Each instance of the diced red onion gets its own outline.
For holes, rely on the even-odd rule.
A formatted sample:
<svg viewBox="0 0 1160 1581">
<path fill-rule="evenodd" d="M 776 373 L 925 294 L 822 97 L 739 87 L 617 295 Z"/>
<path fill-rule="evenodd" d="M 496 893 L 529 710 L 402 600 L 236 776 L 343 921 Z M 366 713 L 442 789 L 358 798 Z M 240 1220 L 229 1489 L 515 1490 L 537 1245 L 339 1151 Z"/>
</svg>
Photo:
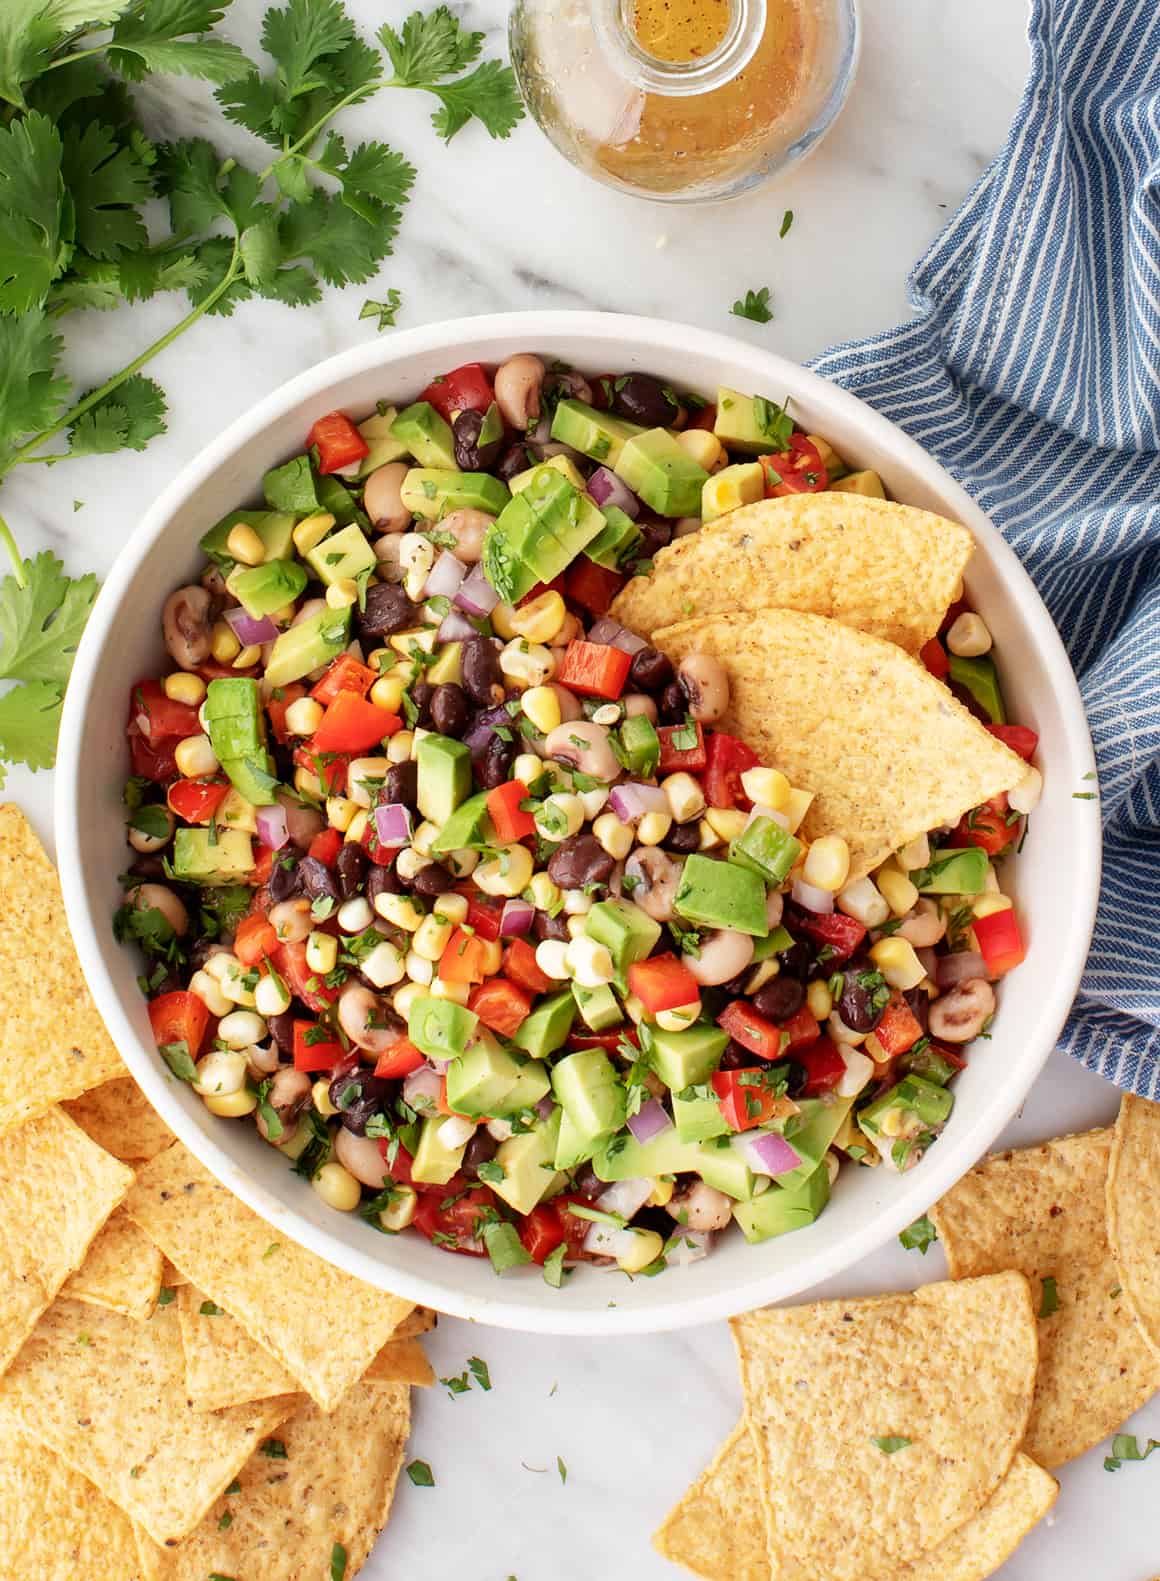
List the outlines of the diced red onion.
<svg viewBox="0 0 1160 1581">
<path fill-rule="evenodd" d="M 454 597 L 467 573 L 465 564 L 448 550 L 443 549 L 435 560 L 424 587 L 424 596 L 428 598 L 437 596 Z"/>
<path fill-rule="evenodd" d="M 256 824 L 258 837 L 262 844 L 272 850 L 279 850 L 288 843 L 289 838 L 286 808 L 279 803 L 264 805 L 256 809 Z"/>
<path fill-rule="evenodd" d="M 595 1206 L 602 1212 L 618 1215 L 629 1221 L 653 1193 L 655 1182 L 648 1177 L 631 1177 L 608 1186 L 596 1200 Z"/>
<path fill-rule="evenodd" d="M 410 842 L 412 830 L 411 812 L 404 804 L 394 803 L 386 803 L 376 807 L 373 814 L 377 838 L 380 844 L 387 848 L 402 847 Z"/>
<path fill-rule="evenodd" d="M 602 616 L 590 627 L 585 640 L 591 643 L 599 645 L 614 645 L 614 639 L 626 630 L 619 623 L 606 616 Z"/>
<path fill-rule="evenodd" d="M 783 813 L 763 804 L 755 803 L 748 814 L 746 827 L 759 817 L 766 818 L 775 823 L 786 832 L 790 832 L 788 817 Z"/>
<path fill-rule="evenodd" d="M 670 1264 L 675 1260 L 677 1266 L 683 1268 L 707 1256 L 712 1247 L 715 1237 L 715 1231 L 694 1231 L 678 1226 L 674 1232 L 675 1248 L 668 1256 Z"/>
<path fill-rule="evenodd" d="M 500 933 L 502 937 L 516 937 L 527 933 L 531 926 L 535 915 L 535 908 L 529 903 L 519 898 L 511 898 L 506 900 L 501 914 Z"/>
<path fill-rule="evenodd" d="M 453 607 L 442 621 L 438 630 L 437 637 L 439 642 L 458 642 L 466 640 L 476 635 L 475 629 L 465 615 Z"/>
<path fill-rule="evenodd" d="M 831 914 L 834 909 L 834 894 L 797 877 L 792 885 L 792 899 L 805 909 L 817 914 Z"/>
<path fill-rule="evenodd" d="M 442 1080 L 441 1073 L 435 1069 L 433 1063 L 428 1063 L 418 1067 L 407 1074 L 403 1083 L 403 1100 L 418 1113 L 424 1113 L 434 1109 L 438 1102 L 442 1091 Z"/>
<path fill-rule="evenodd" d="M 538 1100 L 534 1107 L 535 1112 L 540 1119 L 545 1121 L 549 1119 L 555 1107 L 554 1101 L 550 1095 L 546 1095 Z"/>
<path fill-rule="evenodd" d="M 468 574 L 453 595 L 453 602 L 468 614 L 478 617 L 488 616 L 500 601 L 498 593 L 487 580 L 481 568 L 477 565 Z"/>
<path fill-rule="evenodd" d="M 257 617 L 251 616 L 241 605 L 226 610 L 223 617 L 243 646 L 260 645 L 275 640 L 279 634 L 278 628 L 269 616 Z"/>
<path fill-rule="evenodd" d="M 610 505 L 618 508 L 634 520 L 640 512 L 640 501 L 617 474 L 607 467 L 600 466 L 596 469 L 588 481 L 587 491 L 599 506 Z"/>
<path fill-rule="evenodd" d="M 933 947 L 916 947 L 915 953 L 930 978 L 937 981 L 939 957 Z"/>
<path fill-rule="evenodd" d="M 609 794 L 609 805 L 623 824 L 637 821 L 650 812 L 667 813 L 668 802 L 664 789 L 632 781 L 627 781 L 613 786 Z"/>
<path fill-rule="evenodd" d="M 467 1117 L 453 1114 L 442 1122 L 435 1134 L 442 1147 L 449 1150 L 457 1150 L 468 1142 L 474 1133 L 477 1122 Z"/>
<path fill-rule="evenodd" d="M 596 1256 L 614 1258 L 630 1253 L 636 1244 L 634 1233 L 627 1228 L 623 1229 L 610 1224 L 595 1221 L 590 1223 L 583 1244 L 584 1250 Z"/>
<path fill-rule="evenodd" d="M 654 1096 L 644 1103 L 638 1112 L 628 1118 L 627 1125 L 638 1143 L 647 1143 L 664 1131 L 672 1126 L 672 1121 L 661 1103 Z"/>
<path fill-rule="evenodd" d="M 937 964 L 937 972 L 936 981 L 940 989 L 952 989 L 967 980 L 987 977 L 987 969 L 982 955 L 976 951 L 960 951 L 939 957 Z"/>
<path fill-rule="evenodd" d="M 797 1168 L 802 1159 L 788 1141 L 777 1132 L 769 1131 L 749 1134 L 743 1138 L 742 1148 L 754 1172 L 776 1177 Z"/>
<path fill-rule="evenodd" d="M 610 645 L 626 653 L 633 655 L 648 647 L 648 643 L 642 638 L 623 627 L 616 636 L 611 640 Z"/>
</svg>

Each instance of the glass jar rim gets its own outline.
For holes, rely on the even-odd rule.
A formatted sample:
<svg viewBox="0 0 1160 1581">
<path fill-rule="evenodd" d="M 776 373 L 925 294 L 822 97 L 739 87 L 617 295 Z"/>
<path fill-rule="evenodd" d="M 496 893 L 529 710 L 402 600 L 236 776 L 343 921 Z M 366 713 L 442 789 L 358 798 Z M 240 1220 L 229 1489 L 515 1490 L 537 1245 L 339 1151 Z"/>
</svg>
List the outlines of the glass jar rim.
<svg viewBox="0 0 1160 1581">
<path fill-rule="evenodd" d="M 619 76 L 647 92 L 671 96 L 683 96 L 708 93 L 733 80 L 752 59 L 762 39 L 766 23 L 767 0 L 730 0 L 730 21 L 722 40 L 706 55 L 684 62 L 670 62 L 652 54 L 641 45 L 628 17 L 634 0 L 589 0 L 597 40 Z"/>
</svg>

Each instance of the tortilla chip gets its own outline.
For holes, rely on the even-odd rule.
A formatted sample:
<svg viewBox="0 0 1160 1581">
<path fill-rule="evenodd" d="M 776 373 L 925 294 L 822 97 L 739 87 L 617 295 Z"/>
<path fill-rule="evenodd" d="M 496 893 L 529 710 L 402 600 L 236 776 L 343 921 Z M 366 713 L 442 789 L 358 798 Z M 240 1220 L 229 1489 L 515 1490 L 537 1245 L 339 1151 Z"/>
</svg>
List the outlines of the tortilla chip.
<svg viewBox="0 0 1160 1581">
<path fill-rule="evenodd" d="M 1107 1184 L 1107 1221 L 1109 1238 L 1123 1290 L 1148 1343 L 1160 1357 L 1160 1178 L 1160 1104 L 1125 1094 L 1115 1126 Z"/>
<path fill-rule="evenodd" d="M 1099 1130 L 985 1158 L 930 1211 L 955 1280 L 1012 1268 L 1027 1276 L 1037 1311 L 1049 1304 L 1052 1279 L 1059 1309 L 1039 1319 L 1040 1364 L 1034 1404 L 1023 1448 L 1040 1464 L 1052 1469 L 1080 1455 L 1119 1427 L 1160 1385 L 1160 1361 L 1150 1350 L 1132 1315 L 1108 1242 L 1105 1219 L 1105 1186 L 1111 1142 L 1111 1130 Z"/>
<path fill-rule="evenodd" d="M 758 1488 L 758 1465 L 753 1441 L 744 1418 L 719 1450 L 718 1455 L 654 1535 L 654 1545 L 662 1556 L 711 1581 L 810 1581 L 810 1572 L 795 1560 L 768 1556 L 766 1526 Z M 1024 1454 L 1017 1453 L 1005 1478 L 976 1514 L 934 1550 L 896 1568 L 894 1581 L 982 1581 L 999 1568 L 1055 1503 L 1059 1484 Z"/>
<path fill-rule="evenodd" d="M 177 1289 L 189 1283 L 187 1278 L 168 1258 L 163 1256 L 162 1288 Z"/>
<path fill-rule="evenodd" d="M 13 1567 L 9 1574 L 51 1581 L 153 1581 L 157 1569 L 141 1564 L 133 1523 L 88 1481 L 43 1447 L 13 1431 L 9 1423 L 0 1423 L 0 1550 Z"/>
<path fill-rule="evenodd" d="M 208 1576 L 238 1577 L 238 1581 L 317 1581 L 331 1574 L 331 1557 L 336 1542 L 347 1551 L 346 1576 L 352 1579 L 365 1562 L 388 1518 L 410 1425 L 409 1395 L 404 1386 L 371 1382 L 354 1389 L 332 1416 L 305 1400 L 278 1433 L 286 1458 L 271 1459 L 259 1452 L 239 1473 L 239 1491 L 220 1498 L 187 1542 L 159 1557 L 161 1581 L 205 1581 Z"/>
<path fill-rule="evenodd" d="M 650 575 L 631 579 L 611 605 L 610 617 L 647 637 L 678 618 L 695 618 L 772 606 L 825 617 L 898 645 L 913 655 L 937 632 L 973 550 L 973 537 L 965 527 L 929 512 L 889 501 L 840 493 L 820 493 L 769 500 L 738 509 L 658 551 Z"/>
<path fill-rule="evenodd" d="M 364 1378 L 382 1382 L 400 1383 L 415 1387 L 431 1387 L 435 1381 L 435 1374 L 424 1349 L 417 1339 L 393 1340 L 382 1348 L 372 1362 Z"/>
<path fill-rule="evenodd" d="M 733 1320 L 770 1544 L 827 1581 L 861 1581 L 887 1576 L 934 1548 L 978 1513 L 1007 1473 L 1025 1431 L 1033 1396 L 1037 1353 L 1035 1322 L 1027 1283 L 1019 1274 L 928 1285 L 915 1293 L 760 1311 Z M 832 1489 L 833 1498 L 800 1497 L 801 1489 Z M 881 1444 L 895 1437 L 909 1441 L 891 1452 Z"/>
<path fill-rule="evenodd" d="M 122 1207 L 116 1210 L 92 1244 L 82 1265 L 63 1287 L 62 1297 L 106 1308 L 142 1322 L 148 1319 L 154 1310 L 161 1286 L 162 1258 L 160 1253 L 132 1221 Z"/>
<path fill-rule="evenodd" d="M 339 1270 L 279 1234 L 221 1185 L 179 1142 L 141 1169 L 125 1205 L 137 1224 L 186 1275 L 195 1286 L 234 1317 L 249 1336 L 273 1356 L 324 1410 L 333 1410 L 353 1382 L 361 1376 L 414 1304 L 387 1294 Z"/>
<path fill-rule="evenodd" d="M 768 608 L 756 612 L 728 614 L 666 627 L 653 634 L 656 645 L 676 661 L 697 650 L 719 658 L 729 675 L 732 699 L 722 727 L 742 737 L 768 766 L 781 769 L 795 786 L 815 793 L 802 827 L 807 840 L 838 833 L 850 844 L 852 878 L 865 875 L 911 838 L 957 820 L 974 806 L 1014 786 L 1026 774 L 1026 764 L 985 729 L 922 664 L 892 645 L 818 616 Z"/>
<path fill-rule="evenodd" d="M 126 1071 L 101 1021 L 86 986 L 67 926 L 57 875 L 35 833 L 21 811 L 11 803 L 0 805 L 0 913 L 5 919 L 0 934 L 0 1025 L 5 1030 L 0 1046 L 0 1133 L 45 1112 L 60 1100 L 72 1098 Z"/>
<path fill-rule="evenodd" d="M 418 1337 L 435 1329 L 439 1317 L 433 1310 L 421 1307 L 417 1307 L 402 1320 L 391 1335 L 392 1342 Z"/>
<path fill-rule="evenodd" d="M 149 1160 L 172 1144 L 175 1138 L 131 1077 L 122 1077 L 104 1084 L 65 1104 L 65 1108 L 90 1137 L 120 1160 L 138 1163 Z"/>
<path fill-rule="evenodd" d="M 99 1308 L 59 1299 L 46 1313 L 0 1384 L 0 1418 L 62 1457 L 163 1545 L 186 1537 L 263 1440 L 297 1407 L 296 1396 L 211 1414 L 195 1412 L 184 1396 L 182 1352 L 178 1319 L 172 1308 L 158 1308 L 146 1324 Z"/>
<path fill-rule="evenodd" d="M 133 1173 L 97 1146 L 60 1110 L 55 1108 L 0 1137 L 0 1264 L 0 1374 L 10 1364 L 69 1276 L 82 1265 L 91 1244 L 132 1184 Z"/>
</svg>

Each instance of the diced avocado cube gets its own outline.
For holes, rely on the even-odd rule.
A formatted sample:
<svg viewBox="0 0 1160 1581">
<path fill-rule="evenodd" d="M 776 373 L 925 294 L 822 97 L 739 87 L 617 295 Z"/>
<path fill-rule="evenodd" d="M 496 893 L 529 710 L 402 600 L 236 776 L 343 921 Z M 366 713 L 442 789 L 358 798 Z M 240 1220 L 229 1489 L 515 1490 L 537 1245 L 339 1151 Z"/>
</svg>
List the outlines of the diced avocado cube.
<svg viewBox="0 0 1160 1581">
<path fill-rule="evenodd" d="M 936 854 L 927 868 L 911 872 L 909 876 L 919 892 L 927 894 L 977 895 L 984 891 L 989 861 L 986 853 L 979 847 L 972 846 L 949 853 Z"/>
<path fill-rule="evenodd" d="M 437 856 L 464 849 L 482 849 L 495 842 L 487 817 L 487 792 L 483 791 L 471 796 L 460 804 L 444 823 L 431 847 L 432 855 Z"/>
<path fill-rule="evenodd" d="M 689 921 L 716 929 L 732 929 L 762 938 L 769 930 L 766 914 L 766 889 L 761 877 L 749 869 L 694 853 L 686 859 L 674 904 L 679 915 Z"/>
<path fill-rule="evenodd" d="M 828 1203 L 830 1192 L 829 1174 L 825 1167 L 818 1167 L 803 1181 L 789 1188 L 777 1184 L 748 1202 L 740 1202 L 733 1208 L 733 1217 L 748 1242 L 755 1243 L 803 1228 L 814 1222 Z"/>
<path fill-rule="evenodd" d="M 757 873 L 765 883 L 776 886 L 783 882 L 801 853 L 802 844 L 772 819 L 764 815 L 754 818 L 730 844 L 728 861 Z"/>
<path fill-rule="evenodd" d="M 423 1053 L 441 1059 L 452 1059 L 462 1054 L 476 1035 L 479 1019 L 475 1013 L 449 1000 L 422 995 L 413 1001 L 408 1014 L 408 1037 Z"/>
<path fill-rule="evenodd" d="M 255 806 L 272 804 L 276 799 L 276 781 L 273 774 L 273 763 L 264 745 L 262 716 L 257 681 L 244 677 L 223 677 L 211 681 L 207 689 L 204 716 L 214 751 L 231 782 L 246 801 Z"/>
<path fill-rule="evenodd" d="M 317 512 L 319 505 L 314 475 L 309 456 L 303 454 L 276 468 L 270 470 L 263 477 L 263 492 L 269 506 L 274 511 L 290 513 L 297 517 L 304 517 Z"/>
<path fill-rule="evenodd" d="M 851 493 L 868 497 L 886 499 L 886 492 L 879 474 L 871 469 L 849 473 L 835 481 L 831 473 L 830 491 Z"/>
<path fill-rule="evenodd" d="M 557 1109 L 559 1120 L 558 1137 L 554 1161 L 556 1170 L 571 1169 L 592 1158 L 598 1140 L 582 1134 L 565 1110 Z"/>
<path fill-rule="evenodd" d="M 623 980 L 628 966 L 647 957 L 661 936 L 661 925 L 633 903 L 617 898 L 609 898 L 592 906 L 585 918 L 584 931 L 586 936 L 609 949 L 619 979 Z"/>
<path fill-rule="evenodd" d="M 731 464 L 710 477 L 703 486 L 700 515 L 706 524 L 745 505 L 756 503 L 764 498 L 765 474 L 760 462 Z"/>
<path fill-rule="evenodd" d="M 651 1178 L 664 1174 L 688 1173 L 699 1168 L 700 1144 L 682 1140 L 674 1127 L 669 1127 L 645 1143 L 640 1143 L 626 1129 L 604 1140 L 593 1155 L 593 1168 L 599 1179 L 609 1182 L 633 1178 Z"/>
<path fill-rule="evenodd" d="M 275 641 L 265 670 L 265 680 L 271 688 L 286 686 L 328 663 L 346 648 L 349 641 L 350 611 L 326 608 L 316 615 L 282 632 Z"/>
<path fill-rule="evenodd" d="M 696 516 L 700 512 L 703 486 L 710 476 L 665 428 L 656 428 L 639 434 L 626 441 L 615 464 L 616 472 L 650 509 L 666 517 Z"/>
<path fill-rule="evenodd" d="M 993 724 L 1004 724 L 1006 720 L 1005 707 L 995 663 L 989 655 L 974 657 L 963 657 L 953 654 L 948 654 L 949 679 L 966 689 L 983 709 Z"/>
<path fill-rule="evenodd" d="M 331 585 L 344 580 L 353 580 L 375 568 L 377 561 L 374 549 L 365 535 L 358 526 L 352 523 L 325 538 L 307 553 L 305 558 L 323 583 Z"/>
<path fill-rule="evenodd" d="M 721 1136 L 699 1144 L 697 1169 L 705 1183 L 739 1201 L 748 1200 L 754 1196 L 758 1181 L 742 1149 L 740 1138 Z"/>
<path fill-rule="evenodd" d="M 798 1099 L 799 1113 L 785 1122 L 784 1137 L 799 1157 L 799 1165 L 776 1178 L 780 1185 L 790 1187 L 799 1184 L 818 1168 L 852 1110 L 853 1100 L 833 1097 L 827 1099 Z"/>
<path fill-rule="evenodd" d="M 271 614 L 295 602 L 304 590 L 308 580 L 306 570 L 295 560 L 266 560 L 260 565 L 237 571 L 228 578 L 228 587 L 249 615 L 257 619 Z"/>
<path fill-rule="evenodd" d="M 227 546 L 229 534 L 235 526 L 242 524 L 251 526 L 264 544 L 267 560 L 289 559 L 293 553 L 292 535 L 296 517 L 291 513 L 257 509 L 251 510 L 239 509 L 229 513 L 205 533 L 199 541 L 199 547 L 210 559 L 232 561 Z"/>
<path fill-rule="evenodd" d="M 454 442 L 451 427 L 429 402 L 418 401 L 400 411 L 391 426 L 390 434 L 414 456 L 421 466 L 450 469 L 455 467 Z"/>
<path fill-rule="evenodd" d="M 518 1029 L 512 1041 L 532 1056 L 541 1059 L 561 1046 L 566 1040 L 576 1015 L 576 1004 L 570 991 L 564 990 L 541 1001 Z"/>
<path fill-rule="evenodd" d="M 612 990 L 608 985 L 585 987 L 573 982 L 571 987 L 581 1018 L 589 1029 L 595 1032 L 607 1030 L 623 1021 L 623 1011 Z"/>
<path fill-rule="evenodd" d="M 490 1179 L 488 1183 L 493 1191 L 518 1213 L 527 1214 L 550 1192 L 562 1184 L 562 1177 L 554 1170 L 553 1163 L 558 1145 L 560 1128 L 560 1111 L 555 1108 L 548 1118 L 539 1122 L 528 1132 L 515 1135 L 500 1144 L 493 1161 L 503 1170 L 503 1180 Z"/>
<path fill-rule="evenodd" d="M 519 1068 L 515 1084 L 506 1096 L 504 1108 L 500 1117 L 516 1115 L 534 1108 L 550 1091 L 551 1085 L 547 1066 L 541 1060 L 518 1057 L 516 1062 Z"/>
<path fill-rule="evenodd" d="M 452 815 L 468 796 L 471 784 L 471 751 L 465 742 L 432 733 L 421 738 L 417 750 L 418 778 L 417 803 L 423 817 L 440 826 L 445 826 Z"/>
<path fill-rule="evenodd" d="M 552 1081 L 554 1094 L 582 1136 L 593 1139 L 617 1131 L 624 1125 L 626 1116 L 626 1098 L 625 1089 L 614 1067 L 601 1048 L 580 1050 L 564 1056 L 552 1069 Z"/>
<path fill-rule="evenodd" d="M 728 1133 L 730 1129 L 717 1096 L 708 1084 L 699 1084 L 674 1092 L 672 1097 L 674 1124 L 682 1141 L 697 1142 L 711 1139 Z"/>
<path fill-rule="evenodd" d="M 229 883 L 252 871 L 254 865 L 250 835 L 242 831 L 207 828 L 178 828 L 174 834 L 173 867 L 176 878 L 207 883 Z"/>
<path fill-rule="evenodd" d="M 785 927 L 780 925 L 763 938 L 755 940 L 753 960 L 754 965 L 793 947 L 794 940 Z"/>
<path fill-rule="evenodd" d="M 320 510 L 333 516 L 340 527 L 358 521 L 360 514 L 359 508 L 354 496 L 342 479 L 335 475 L 328 474 L 316 478 L 315 484 Z M 369 526 L 364 515 L 363 524 Z"/>
<path fill-rule="evenodd" d="M 482 556 L 482 565 L 487 579 L 505 602 L 514 604 L 524 597 L 537 582 L 538 576 L 513 548 L 513 538 L 522 542 L 530 539 L 536 524 L 535 515 L 521 496 L 515 496 L 485 534 Z"/>
<path fill-rule="evenodd" d="M 538 1061 L 525 1061 L 514 1057 L 504 1049 L 492 1035 L 481 1029 L 462 1054 L 451 1060 L 446 1073 L 448 1104 L 454 1111 L 475 1116 L 500 1117 L 533 1107 L 549 1090 L 550 1082 L 546 1067 Z"/>
<path fill-rule="evenodd" d="M 680 1031 L 670 1031 L 657 1027 L 651 1028 L 651 1050 L 649 1062 L 653 1071 L 672 1091 L 677 1092 L 704 1082 L 716 1069 L 721 1055 L 728 1041 L 728 1034 L 718 1026 L 700 1023 Z"/>
<path fill-rule="evenodd" d="M 422 520 L 435 521 L 457 509 L 478 509 L 494 516 L 499 514 L 510 501 L 510 491 L 502 481 L 487 473 L 458 471 L 445 468 L 411 468 L 405 475 L 400 492 L 402 504 Z"/>
<path fill-rule="evenodd" d="M 903 1128 L 903 1135 L 921 1130 L 940 1130 L 953 1109 L 954 1097 L 950 1091 L 915 1075 L 908 1075 L 858 1113 L 858 1126 L 873 1139 L 890 1136 L 883 1129 L 883 1119 L 890 1111 L 900 1111 L 912 1119 Z"/>
<path fill-rule="evenodd" d="M 578 400 L 568 398 L 558 403 L 553 419 L 551 432 L 552 438 L 568 445 L 594 460 L 614 467 L 627 440 L 643 431 L 640 426 L 613 416 Z"/>
<path fill-rule="evenodd" d="M 460 1168 L 467 1145 L 466 1141 L 458 1148 L 447 1148 L 439 1139 L 438 1132 L 446 1120 L 441 1115 L 424 1118 L 417 1147 L 412 1160 L 411 1171 L 414 1180 L 424 1184 L 442 1185 L 450 1181 Z"/>
<path fill-rule="evenodd" d="M 577 490 L 557 469 L 546 463 L 536 467 L 526 487 L 507 504 L 485 536 L 483 563 L 488 579 L 506 601 L 518 601 L 537 581 L 551 582 L 606 526 L 604 515 L 587 495 Z"/>
<path fill-rule="evenodd" d="M 722 385 L 718 391 L 717 408 L 714 432 L 720 441 L 729 449 L 757 455 L 786 451 L 794 425 L 783 407 L 763 397 L 747 395 Z"/>
<path fill-rule="evenodd" d="M 607 504 L 601 507 L 607 525 L 587 546 L 585 553 L 593 562 L 611 570 L 619 571 L 636 557 L 639 551 L 643 535 L 636 522 L 618 507 Z"/>
<path fill-rule="evenodd" d="M 426 669 L 424 677 L 431 686 L 452 683 L 459 684 L 462 679 L 462 643 L 457 641 L 441 645 L 437 660 Z"/>
<path fill-rule="evenodd" d="M 522 492 L 535 480 L 540 466 L 550 467 L 558 472 L 579 492 L 585 491 L 585 480 L 571 459 L 563 454 L 534 465 L 519 473 L 509 480 L 509 488 L 513 496 Z"/>
<path fill-rule="evenodd" d="M 381 413 L 377 413 L 358 425 L 359 432 L 370 448 L 360 464 L 358 478 L 364 479 L 380 466 L 403 459 L 408 455 L 407 447 L 392 434 L 392 426 L 398 415 L 397 408 L 391 406 Z"/>
<path fill-rule="evenodd" d="M 621 745 L 625 756 L 627 772 L 649 779 L 655 772 L 659 761 L 660 749 L 659 737 L 653 723 L 645 715 L 636 715 L 625 719 L 620 730 Z"/>
</svg>

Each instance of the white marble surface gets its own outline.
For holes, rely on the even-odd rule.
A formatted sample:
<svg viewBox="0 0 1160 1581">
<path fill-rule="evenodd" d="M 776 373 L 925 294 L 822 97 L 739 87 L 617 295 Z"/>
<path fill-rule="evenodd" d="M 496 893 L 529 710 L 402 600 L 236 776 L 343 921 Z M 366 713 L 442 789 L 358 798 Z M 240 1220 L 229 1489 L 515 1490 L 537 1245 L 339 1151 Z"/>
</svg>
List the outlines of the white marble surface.
<svg viewBox="0 0 1160 1581">
<path fill-rule="evenodd" d="M 29 471 L 5 490 L 5 513 L 27 551 L 52 545 L 74 570 L 105 570 L 154 493 L 220 426 L 289 375 L 374 333 L 357 315 L 362 299 L 394 284 L 404 295 L 401 325 L 509 307 L 597 307 L 662 315 L 744 335 L 799 359 L 835 340 L 883 328 L 906 313 L 905 271 L 1001 144 L 1027 63 L 1021 7 L 1010 0 L 868 0 L 861 74 L 846 112 L 822 150 L 790 179 L 721 211 L 681 212 L 643 205 L 592 185 L 565 165 L 529 124 L 506 146 L 468 130 L 447 150 L 434 138 L 417 95 L 375 101 L 355 113 L 363 131 L 401 146 L 421 169 L 395 256 L 372 287 L 332 293 L 307 313 L 248 303 L 230 320 L 205 321 L 152 368 L 171 395 L 170 432 L 143 454 Z M 616 1344 L 521 1337 L 446 1320 L 430 1344 L 439 1374 L 460 1373 L 472 1354 L 489 1362 L 494 1390 L 451 1398 L 442 1387 L 417 1397 L 412 1453 L 431 1462 L 437 1486 L 422 1490 L 403 1480 L 391 1527 L 365 1574 L 374 1581 L 405 1575 L 415 1581 L 663 1581 L 676 1573 L 652 1552 L 647 1536 L 734 1423 L 740 1399 L 725 1325 Z M 1055 1514 L 1001 1571 L 1005 1581 L 1146 1581 L 1160 1566 L 1154 1514 L 1155 1463 L 1107 1476 L 1097 1451 L 1062 1472 L 1063 1494 Z M 1011 1137 L 1028 1141 L 1108 1120 L 1116 1094 L 1058 1055 L 1048 1065 Z M 74 373 L 81 384 L 97 381 L 173 320 L 173 302 L 118 316 L 94 316 L 70 329 Z M 943 1272 L 937 1249 L 924 1260 L 897 1248 L 869 1259 L 840 1282 L 842 1291 L 905 1287 Z M 728 317 L 729 304 L 748 287 L 771 285 L 777 318 L 765 328 Z M 50 778 L 14 774 L 8 787 L 48 834 Z M 499 38 L 506 8 L 497 0 L 467 5 L 467 18 Z M 353 0 L 352 10 L 367 29 L 407 7 Z M 152 105 L 159 133 L 173 129 L 170 104 L 199 102 L 188 89 Z M 1160 1437 L 1160 1403 L 1153 1402 L 1131 1426 Z M 237 24 L 257 23 L 258 0 L 236 0 Z M 787 206 L 797 218 L 785 242 L 776 233 Z"/>
</svg>

